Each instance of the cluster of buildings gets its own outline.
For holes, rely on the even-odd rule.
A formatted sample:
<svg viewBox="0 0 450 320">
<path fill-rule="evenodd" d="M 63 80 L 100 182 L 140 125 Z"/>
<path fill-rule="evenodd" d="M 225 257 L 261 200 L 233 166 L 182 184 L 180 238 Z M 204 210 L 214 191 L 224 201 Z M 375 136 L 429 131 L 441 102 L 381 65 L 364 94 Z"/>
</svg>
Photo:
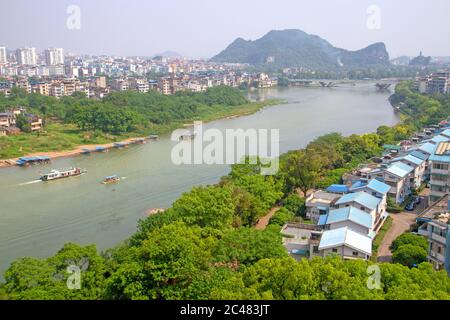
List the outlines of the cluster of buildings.
<svg viewBox="0 0 450 320">
<path fill-rule="evenodd" d="M 58 97 L 72 94 L 74 92 L 84 92 L 89 98 L 101 98 L 112 91 L 132 90 L 144 93 L 153 90 L 158 91 L 166 95 L 173 94 L 179 91 L 190 91 L 199 92 L 218 85 L 237 87 L 243 85 L 264 88 L 277 86 L 277 79 L 262 73 L 247 74 L 241 70 L 246 66 L 238 64 L 218 64 L 200 60 L 190 60 L 182 58 L 173 58 L 155 57 L 151 59 L 143 57 L 78 56 L 74 55 L 65 55 L 63 48 L 49 48 L 38 54 L 35 48 L 22 48 L 12 51 L 0 46 L 0 77 L 7 80 L 0 82 L 0 91 L 8 96 L 14 86 L 23 88 L 28 92 Z"/>
<path fill-rule="evenodd" d="M 443 94 L 450 93 L 450 71 L 441 71 L 416 79 L 415 84 L 415 89 L 421 93 L 432 94 L 438 93 Z"/>
<path fill-rule="evenodd" d="M 6 110 L 5 112 L 0 113 L 0 136 L 12 135 L 19 134 L 21 130 L 17 126 L 17 117 L 21 115 L 25 118 L 29 125 L 32 132 L 38 131 L 43 128 L 43 119 L 40 117 L 26 112 L 26 108 L 22 107 L 17 107 Z"/>
<path fill-rule="evenodd" d="M 331 185 L 327 190 L 317 190 L 306 198 L 306 216 L 310 219 L 312 224 L 287 223 L 282 230 L 285 247 L 294 258 L 298 259 L 306 257 L 323 256 L 332 253 L 340 255 L 345 259 L 369 259 L 372 253 L 372 241 L 387 217 L 388 197 L 392 203 L 403 204 L 410 198 L 413 192 L 425 184 L 429 186 L 429 195 L 424 201 L 425 209 L 418 214 L 417 221 L 419 225 L 418 234 L 425 236 L 429 241 L 428 259 L 437 270 L 445 269 L 450 275 L 450 121 L 448 120 L 425 129 L 410 139 L 402 142 L 398 145 L 384 145 L 385 152 L 382 157 L 373 159 L 372 164 L 364 165 L 354 171 L 346 174 L 342 177 L 343 185 Z"/>
<path fill-rule="evenodd" d="M 369 259 L 372 254 L 372 242 L 387 217 L 386 207 L 387 203 L 387 194 L 390 188 L 387 184 L 374 179 L 368 182 L 360 181 L 349 187 L 345 185 L 332 185 L 326 190 L 319 190 L 312 193 L 306 200 L 306 214 L 313 224 L 301 224 L 289 223 L 284 226 L 282 230 L 284 244 L 289 253 L 296 259 L 309 258 L 316 256 L 325 256 L 329 254 L 337 254 L 346 259 Z"/>
</svg>

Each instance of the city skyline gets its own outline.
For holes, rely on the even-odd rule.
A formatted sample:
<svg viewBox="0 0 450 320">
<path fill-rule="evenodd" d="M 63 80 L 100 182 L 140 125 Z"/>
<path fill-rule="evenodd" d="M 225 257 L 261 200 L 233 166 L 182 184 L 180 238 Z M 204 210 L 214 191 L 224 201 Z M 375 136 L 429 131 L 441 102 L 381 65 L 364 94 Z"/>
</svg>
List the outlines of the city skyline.
<svg viewBox="0 0 450 320">
<path fill-rule="evenodd" d="M 360 1 L 356 4 L 348 0 L 332 3 L 328 1 L 311 2 L 282 0 L 276 3 L 258 2 L 258 7 L 253 3 L 240 3 L 233 1 L 216 3 L 200 0 L 185 2 L 174 0 L 163 3 L 153 2 L 144 3 L 136 1 L 129 3 L 120 0 L 88 2 L 84 0 L 55 2 L 46 0 L 37 3 L 25 0 L 0 4 L 1 12 L 9 12 L 0 23 L 0 45 L 13 49 L 24 47 L 34 47 L 39 51 L 52 47 L 60 47 L 77 54 L 128 56 L 150 56 L 170 50 L 191 58 L 209 58 L 226 48 L 231 42 L 240 37 L 249 40 L 255 40 L 271 30 L 298 29 L 320 36 L 336 46 L 350 50 L 357 50 L 375 42 L 385 42 L 392 59 L 402 55 L 416 56 L 421 51 L 428 56 L 450 56 L 450 44 L 444 43 L 437 37 L 430 37 L 438 30 L 449 30 L 450 21 L 444 17 L 450 8 L 450 2 L 441 0 L 426 4 L 402 0 L 391 3 L 387 1 Z M 74 5 L 80 10 L 79 28 L 71 29 L 66 25 L 75 12 L 67 9 Z M 369 26 L 371 18 L 378 18 L 373 27 Z M 428 21 L 419 25 L 418 21 Z"/>
</svg>

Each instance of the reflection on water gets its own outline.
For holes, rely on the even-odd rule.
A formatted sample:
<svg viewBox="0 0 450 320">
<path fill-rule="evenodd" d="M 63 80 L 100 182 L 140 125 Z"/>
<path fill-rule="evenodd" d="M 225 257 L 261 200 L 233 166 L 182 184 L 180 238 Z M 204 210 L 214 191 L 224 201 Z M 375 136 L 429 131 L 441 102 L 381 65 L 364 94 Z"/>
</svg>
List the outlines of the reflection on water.
<svg viewBox="0 0 450 320">
<path fill-rule="evenodd" d="M 66 242 L 77 242 L 83 244 L 95 243 L 101 249 L 115 245 L 135 231 L 137 221 L 144 216 L 147 209 L 169 207 L 180 194 L 191 189 L 193 185 L 213 184 L 230 170 L 227 165 L 173 165 L 170 159 L 171 149 L 174 144 L 168 137 L 161 137 L 160 141 L 153 141 L 143 145 L 135 145 L 126 149 L 77 157 L 57 159 L 50 165 L 25 168 L 8 168 L 0 170 L 0 273 L 4 271 L 13 259 L 24 256 L 47 256 L 53 254 Z M 212 122 L 204 125 L 205 130 L 213 127 L 221 130 L 242 128 L 269 129 L 280 129 L 280 152 L 303 147 L 316 137 L 329 132 L 340 132 L 346 135 L 373 131 L 381 124 L 391 125 L 399 121 L 387 100 L 388 93 L 377 93 L 372 83 L 362 83 L 355 87 L 325 88 L 299 88 L 267 89 L 249 94 L 252 99 L 280 98 L 289 103 L 267 108 L 251 116 Z M 69 166 L 86 168 L 89 172 L 83 176 L 47 182 L 36 181 L 40 172 L 50 169 Z M 114 174 L 123 177 L 119 184 L 107 186 L 101 183 L 104 177 Z"/>
</svg>

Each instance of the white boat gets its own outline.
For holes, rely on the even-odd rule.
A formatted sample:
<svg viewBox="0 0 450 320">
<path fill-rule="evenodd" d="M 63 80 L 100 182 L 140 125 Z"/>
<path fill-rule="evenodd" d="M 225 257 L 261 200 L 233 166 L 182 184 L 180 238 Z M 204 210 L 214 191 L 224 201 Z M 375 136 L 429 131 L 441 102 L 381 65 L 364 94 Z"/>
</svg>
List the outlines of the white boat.
<svg viewBox="0 0 450 320">
<path fill-rule="evenodd" d="M 50 172 L 42 174 L 39 178 L 43 181 L 47 181 L 76 176 L 82 175 L 82 174 L 86 173 L 86 170 L 83 170 L 79 168 L 66 168 L 68 169 L 51 170 Z"/>
</svg>

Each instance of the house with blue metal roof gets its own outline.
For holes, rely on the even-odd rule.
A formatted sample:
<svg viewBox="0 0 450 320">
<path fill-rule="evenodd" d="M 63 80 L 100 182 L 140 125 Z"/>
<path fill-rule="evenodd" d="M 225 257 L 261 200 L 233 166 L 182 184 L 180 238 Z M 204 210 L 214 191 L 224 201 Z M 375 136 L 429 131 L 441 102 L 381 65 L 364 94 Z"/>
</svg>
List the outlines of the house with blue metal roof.
<svg viewBox="0 0 450 320">
<path fill-rule="evenodd" d="M 450 138 L 447 137 L 442 135 L 439 135 L 435 136 L 431 139 L 430 140 L 431 143 L 438 144 L 442 142 L 446 142 L 450 141 Z"/>
<path fill-rule="evenodd" d="M 450 142 L 441 142 L 437 147 L 435 153 L 431 155 L 429 159 L 430 177 L 430 202 L 434 202 L 445 196 L 450 193 L 449 183 L 450 171 Z"/>
<path fill-rule="evenodd" d="M 427 142 L 419 147 L 418 150 L 430 155 L 434 153 L 437 147 L 437 145 L 430 142 Z"/>
<path fill-rule="evenodd" d="M 439 134 L 445 137 L 450 138 L 450 129 L 447 129 L 442 132 Z"/>
<path fill-rule="evenodd" d="M 390 191 L 389 190 L 388 196 L 393 198 L 399 204 L 403 203 L 406 198 L 411 194 L 411 186 L 414 186 L 414 168 L 402 162 L 395 162 L 386 169 L 384 173 L 384 182 L 392 187 Z"/>
<path fill-rule="evenodd" d="M 347 227 L 354 231 L 365 235 L 369 235 L 373 229 L 373 218 L 370 214 L 358 209 L 354 207 L 343 207 L 345 208 L 336 209 L 332 210 L 319 221 L 319 225 L 322 225 L 326 229 L 332 230 Z"/>
<path fill-rule="evenodd" d="M 391 187 L 391 186 L 387 184 L 376 179 L 372 179 L 361 191 L 363 191 L 373 196 L 382 200 L 381 202 L 381 206 L 385 208 L 386 206 L 388 192 L 390 191 Z"/>
<path fill-rule="evenodd" d="M 405 164 L 413 168 L 414 168 L 414 170 L 412 174 L 412 176 L 414 180 L 412 184 L 411 185 L 412 188 L 419 188 L 427 177 L 426 173 L 427 161 L 423 159 L 414 156 L 410 154 L 408 154 L 404 156 L 393 160 L 392 163 L 400 162 Z"/>
<path fill-rule="evenodd" d="M 408 153 L 410 154 L 410 155 L 415 157 L 426 161 L 426 159 L 427 161 L 430 155 L 424 153 L 419 150 L 414 150 Z"/>
<path fill-rule="evenodd" d="M 347 207 L 353 207 L 360 210 L 365 212 L 371 215 L 373 224 L 373 229 L 377 231 L 384 221 L 386 212 L 386 197 L 382 198 L 378 198 L 364 191 L 354 193 L 350 193 L 343 196 L 335 203 L 335 208 L 339 209 Z"/>
<path fill-rule="evenodd" d="M 342 228 L 326 231 L 322 235 L 318 249 L 322 256 L 326 256 L 332 254 L 336 254 L 345 259 L 369 259 L 372 254 L 372 238 L 354 231 L 347 227 Z"/>
</svg>

